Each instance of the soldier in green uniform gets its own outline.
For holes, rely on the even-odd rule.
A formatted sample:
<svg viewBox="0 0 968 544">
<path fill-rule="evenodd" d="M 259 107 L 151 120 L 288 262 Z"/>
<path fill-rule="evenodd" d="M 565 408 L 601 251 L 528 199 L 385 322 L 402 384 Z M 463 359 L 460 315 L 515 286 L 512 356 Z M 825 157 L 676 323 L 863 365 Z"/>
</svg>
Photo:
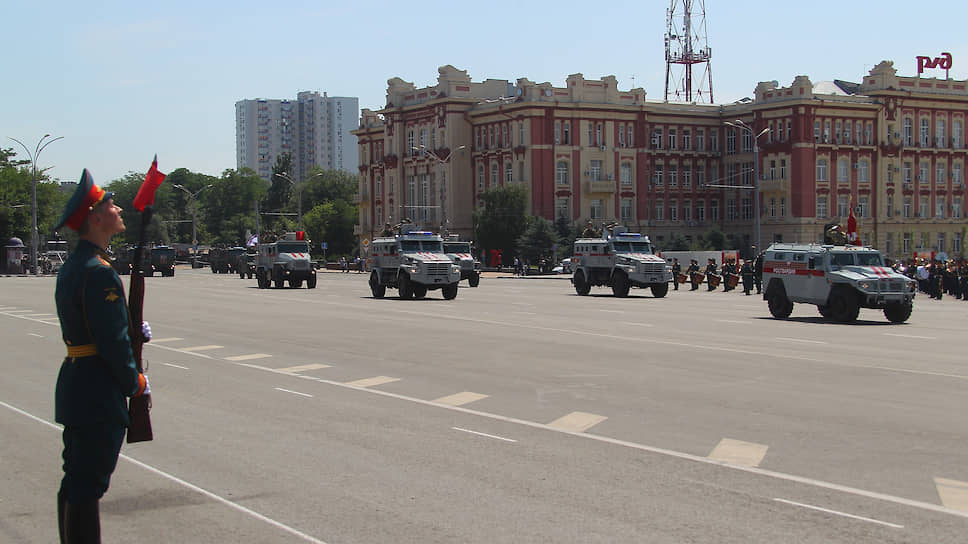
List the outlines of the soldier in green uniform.
<svg viewBox="0 0 968 544">
<path fill-rule="evenodd" d="M 700 283 L 696 281 L 696 274 L 700 271 L 698 263 L 696 259 L 691 259 L 689 267 L 687 269 L 686 273 L 688 277 L 691 284 L 691 290 L 697 290 Z"/>
<path fill-rule="evenodd" d="M 581 235 L 582 238 L 599 238 L 602 234 L 594 228 L 593 221 L 589 220 L 586 226 Z"/>
<path fill-rule="evenodd" d="M 673 278 L 674 290 L 678 290 L 679 282 L 679 276 L 682 271 L 681 266 L 677 258 L 673 258 L 672 273 Z"/>
<path fill-rule="evenodd" d="M 55 230 L 65 225 L 79 233 L 79 243 L 59 271 L 56 284 L 55 299 L 63 340 L 68 350 L 57 377 L 55 396 L 55 420 L 63 426 L 63 477 L 58 495 L 58 523 L 61 542 L 100 542 L 99 501 L 108 488 L 129 420 L 126 398 L 149 392 L 147 379 L 136 370 L 129 335 L 129 318 L 121 280 L 111 266 L 106 248 L 112 236 L 125 230 L 120 208 L 113 203 L 113 194 L 97 187 L 86 168 Z M 140 323 L 133 334 L 141 334 L 147 339 L 151 335 L 146 323 Z"/>
</svg>

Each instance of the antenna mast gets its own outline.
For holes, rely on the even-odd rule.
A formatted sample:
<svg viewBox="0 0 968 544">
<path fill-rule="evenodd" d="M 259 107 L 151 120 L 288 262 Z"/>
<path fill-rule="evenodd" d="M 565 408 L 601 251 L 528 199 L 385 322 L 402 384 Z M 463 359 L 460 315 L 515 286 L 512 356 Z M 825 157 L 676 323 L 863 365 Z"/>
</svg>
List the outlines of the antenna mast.
<svg viewBox="0 0 968 544">
<path fill-rule="evenodd" d="M 664 100 L 682 101 L 689 102 L 705 102 L 704 95 L 708 97 L 708 102 L 713 103 L 711 62 L 711 49 L 708 45 L 704 0 L 671 0 L 670 7 L 667 11 L 667 30 L 665 37 L 666 81 Z M 699 80 L 694 92 L 693 65 L 705 64 L 705 72 Z M 704 90 L 704 85 L 708 80 L 708 86 Z"/>
</svg>

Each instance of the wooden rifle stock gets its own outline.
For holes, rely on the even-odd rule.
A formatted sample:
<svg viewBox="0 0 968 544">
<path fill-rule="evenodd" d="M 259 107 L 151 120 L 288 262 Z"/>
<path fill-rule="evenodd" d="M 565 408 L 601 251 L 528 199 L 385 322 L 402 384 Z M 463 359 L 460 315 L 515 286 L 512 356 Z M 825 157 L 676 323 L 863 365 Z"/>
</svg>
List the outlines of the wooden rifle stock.
<svg viewBox="0 0 968 544">
<path fill-rule="evenodd" d="M 135 249 L 130 277 L 129 300 L 129 336 L 136 367 L 139 373 L 144 373 L 143 360 L 142 356 L 144 340 L 141 329 L 143 318 L 144 292 L 144 277 L 143 273 L 144 253 L 147 226 L 150 222 L 152 211 L 151 206 L 146 206 L 142 215 L 142 221 L 138 245 Z M 150 418 L 151 399 L 150 394 L 144 394 L 130 398 L 128 407 L 130 423 L 127 433 L 127 442 L 132 443 L 153 440 L 153 435 Z"/>
</svg>

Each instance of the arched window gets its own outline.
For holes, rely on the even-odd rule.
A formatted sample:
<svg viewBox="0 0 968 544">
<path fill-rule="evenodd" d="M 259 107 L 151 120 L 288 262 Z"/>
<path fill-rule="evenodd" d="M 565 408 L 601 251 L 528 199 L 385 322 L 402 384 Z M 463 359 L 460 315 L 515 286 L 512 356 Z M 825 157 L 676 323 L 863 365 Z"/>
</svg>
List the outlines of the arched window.
<svg viewBox="0 0 968 544">
<path fill-rule="evenodd" d="M 847 158 L 840 158 L 838 161 L 837 180 L 841 183 L 847 183 L 849 180 L 849 162 Z"/>
<path fill-rule="evenodd" d="M 558 161 L 556 167 L 556 181 L 558 185 L 569 185 L 569 169 L 567 161 Z"/>
<path fill-rule="evenodd" d="M 869 174 L 869 164 L 866 159 L 864 160 L 860 160 L 858 164 L 858 182 L 862 183 L 866 183 L 870 181 Z"/>
<path fill-rule="evenodd" d="M 505 166 L 505 182 L 510 184 L 513 180 L 513 172 L 512 165 L 509 161 Z"/>
</svg>

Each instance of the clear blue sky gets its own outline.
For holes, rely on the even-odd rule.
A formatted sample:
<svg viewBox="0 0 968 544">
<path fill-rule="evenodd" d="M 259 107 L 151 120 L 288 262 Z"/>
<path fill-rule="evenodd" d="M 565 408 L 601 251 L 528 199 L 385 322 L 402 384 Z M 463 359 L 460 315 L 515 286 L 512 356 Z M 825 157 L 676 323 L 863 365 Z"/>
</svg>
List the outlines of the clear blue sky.
<svg viewBox="0 0 968 544">
<path fill-rule="evenodd" d="M 235 165 L 234 102 L 252 98 L 293 98 L 303 89 L 359 98 L 360 106 L 376 109 L 384 106 L 387 78 L 398 76 L 420 87 L 436 83 L 437 68 L 448 63 L 467 71 L 473 80 L 526 78 L 562 87 L 568 74 L 581 72 L 589 79 L 615 74 L 622 90 L 641 85 L 652 99 L 663 99 L 666 0 L 599 2 L 473 2 L 305 1 L 280 2 L 224 1 L 17 1 L 4 2 L 0 42 L 5 59 L 0 99 L 0 147 L 18 147 L 8 136 L 33 146 L 45 133 L 65 137 L 42 152 L 39 163 L 53 178 L 75 182 L 86 166 L 102 184 L 133 171 L 144 172 L 156 152 L 162 172 L 181 167 L 215 176 Z M 968 6 L 955 0 L 929 2 L 814 0 L 806 3 L 781 0 L 707 0 L 708 41 L 712 49 L 713 91 L 718 104 L 752 95 L 756 82 L 776 80 L 785 87 L 798 75 L 808 75 L 813 81 L 839 79 L 858 82 L 880 60 L 893 60 L 901 75 L 915 75 L 915 56 L 953 53 L 952 79 L 968 79 Z M 925 75 L 943 77 L 943 71 L 933 70 Z"/>
</svg>

